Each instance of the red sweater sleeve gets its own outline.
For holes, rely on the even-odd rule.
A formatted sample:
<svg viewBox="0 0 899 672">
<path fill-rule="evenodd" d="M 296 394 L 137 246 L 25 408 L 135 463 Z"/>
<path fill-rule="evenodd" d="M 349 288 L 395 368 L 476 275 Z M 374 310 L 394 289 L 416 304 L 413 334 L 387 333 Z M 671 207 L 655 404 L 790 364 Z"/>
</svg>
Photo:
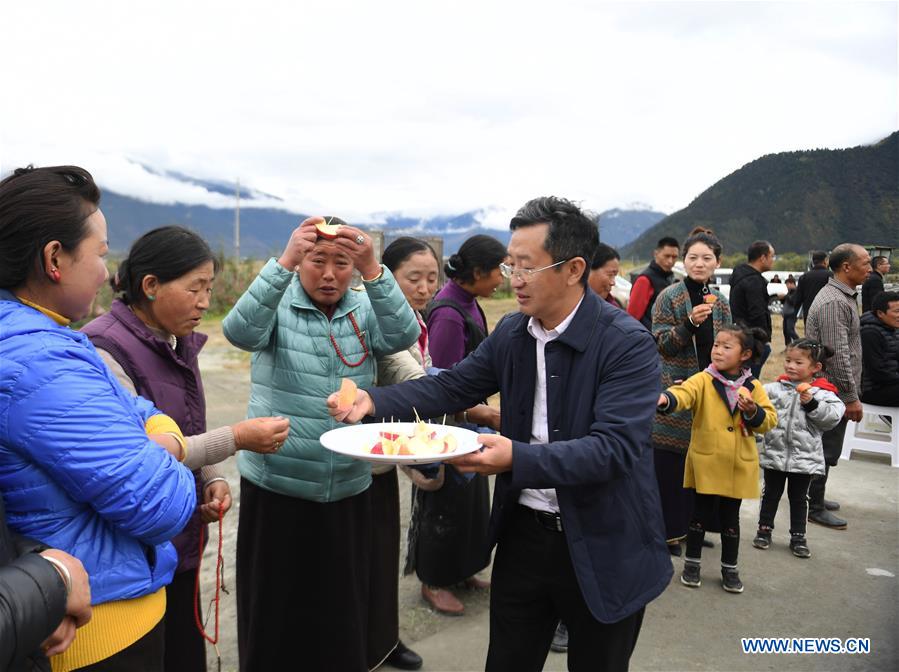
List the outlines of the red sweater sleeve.
<svg viewBox="0 0 899 672">
<path fill-rule="evenodd" d="M 632 287 L 627 308 L 627 312 L 637 320 L 642 319 L 648 306 L 653 294 L 652 284 L 646 276 L 641 276 L 637 278 Z"/>
</svg>

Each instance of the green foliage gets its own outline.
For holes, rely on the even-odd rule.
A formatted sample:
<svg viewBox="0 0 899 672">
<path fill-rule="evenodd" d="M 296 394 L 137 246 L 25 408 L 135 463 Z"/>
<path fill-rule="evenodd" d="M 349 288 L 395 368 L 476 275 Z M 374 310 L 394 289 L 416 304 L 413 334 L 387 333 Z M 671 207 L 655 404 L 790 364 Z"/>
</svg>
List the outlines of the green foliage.
<svg viewBox="0 0 899 672">
<path fill-rule="evenodd" d="M 782 253 L 777 250 L 777 259 L 775 262 L 773 270 L 778 271 L 799 271 L 804 272 L 807 268 L 809 264 L 808 255 L 791 252 Z"/>
<path fill-rule="evenodd" d="M 899 245 L 899 136 L 898 132 L 873 145 L 837 150 L 817 150 L 781 153 L 761 157 L 724 178 L 705 191 L 686 208 L 670 215 L 622 250 L 622 256 L 648 257 L 657 238 L 669 234 L 682 241 L 693 227 L 702 226 L 712 228 L 721 240 L 726 254 L 744 253 L 753 240 L 770 240 L 780 256 L 792 251 L 803 257 L 802 265 L 788 270 L 805 269 L 805 254 L 812 249 L 830 249 L 842 242 L 873 243 Z"/>
<path fill-rule="evenodd" d="M 268 260 L 243 259 L 239 261 L 233 258 L 226 257 L 220 252 L 217 256 L 217 262 L 218 270 L 216 274 L 213 293 L 209 313 L 213 316 L 224 316 L 234 305 L 240 297 L 246 290 Z"/>
</svg>

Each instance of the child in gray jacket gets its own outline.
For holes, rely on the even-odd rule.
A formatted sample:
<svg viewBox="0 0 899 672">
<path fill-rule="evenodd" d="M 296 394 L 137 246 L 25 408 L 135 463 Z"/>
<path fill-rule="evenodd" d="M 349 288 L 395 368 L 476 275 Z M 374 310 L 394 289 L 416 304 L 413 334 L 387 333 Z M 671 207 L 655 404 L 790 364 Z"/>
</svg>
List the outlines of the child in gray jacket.
<svg viewBox="0 0 899 672">
<path fill-rule="evenodd" d="M 844 414 L 845 406 L 836 394 L 837 390 L 822 374 L 824 360 L 835 354 L 829 347 L 807 338 L 802 338 L 789 345 L 785 354 L 784 373 L 777 381 L 764 386 L 777 412 L 778 426 L 765 434 L 760 442 L 760 465 L 764 471 L 764 490 L 761 503 L 758 532 L 753 542 L 754 547 L 764 550 L 770 547 L 776 512 L 786 483 L 790 504 L 790 549 L 796 557 L 808 559 L 811 555 L 805 536 L 808 511 L 807 494 L 812 477 L 826 473 L 821 436 L 826 431 L 837 425 Z"/>
</svg>

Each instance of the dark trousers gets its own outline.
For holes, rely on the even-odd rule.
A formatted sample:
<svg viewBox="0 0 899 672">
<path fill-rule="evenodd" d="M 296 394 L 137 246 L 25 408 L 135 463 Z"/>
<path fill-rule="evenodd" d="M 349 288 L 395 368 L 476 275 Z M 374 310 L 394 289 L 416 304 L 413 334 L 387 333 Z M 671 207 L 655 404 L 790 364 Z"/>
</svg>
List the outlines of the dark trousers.
<svg viewBox="0 0 899 672">
<path fill-rule="evenodd" d="M 194 610 L 194 598 L 195 584 L 198 570 L 194 569 L 176 573 L 172 583 L 166 587 L 166 601 L 165 656 L 165 672 L 206 672 L 206 657 L 205 642 L 196 625 Z M 211 622 L 209 633 L 213 632 Z"/>
<path fill-rule="evenodd" d="M 786 484 L 790 505 L 790 534 L 805 535 L 807 526 L 808 504 L 808 490 L 812 476 L 807 474 L 782 472 L 770 469 L 764 469 L 764 490 L 760 507 L 759 526 L 763 526 L 773 529 L 779 503 Z"/>
<path fill-rule="evenodd" d="M 824 507 L 825 491 L 830 467 L 837 465 L 842 450 L 842 446 L 847 426 L 848 420 L 844 417 L 836 427 L 822 434 L 822 442 L 826 466 L 824 476 L 813 476 L 809 489 L 809 511 L 821 511 Z"/>
<path fill-rule="evenodd" d="M 751 369 L 752 374 L 756 379 L 760 378 L 761 371 L 771 352 L 771 347 L 770 343 L 766 343 L 764 351 L 762 355 L 758 364 L 752 364 Z"/>
<path fill-rule="evenodd" d="M 797 317 L 784 317 L 783 319 L 782 329 L 784 338 L 785 345 L 789 345 L 793 341 L 799 339 L 796 329 Z"/>
<path fill-rule="evenodd" d="M 543 667 L 559 618 L 565 622 L 569 631 L 568 670 L 585 670 L 626 671 L 641 628 L 645 607 L 615 623 L 601 623 L 593 617 L 583 597 L 572 565 L 565 534 L 543 526 L 529 508 L 518 506 L 499 542 L 493 566 L 490 611 L 490 636 L 486 672 L 539 672 Z"/>
<path fill-rule="evenodd" d="M 697 562 L 701 560 L 702 544 L 706 531 L 716 525 L 721 532 L 721 564 L 727 566 L 736 566 L 738 557 L 739 539 L 739 512 L 742 500 L 721 496 L 695 493 L 693 518 L 688 529 L 685 559 Z"/>
<path fill-rule="evenodd" d="M 685 537 L 693 508 L 693 502 L 694 490 L 683 488 L 683 479 L 686 454 L 655 448 L 654 453 L 654 464 L 656 479 L 658 485 L 666 534 L 667 543 L 675 543 Z"/>
<path fill-rule="evenodd" d="M 261 488 L 242 477 L 236 564 L 237 638 L 241 672 L 263 672 L 300 669 L 314 671 L 367 672 L 368 605 L 371 565 L 371 490 L 335 502 L 319 503 L 279 494 Z"/>
<path fill-rule="evenodd" d="M 143 637 L 125 649 L 108 658 L 88 666 L 77 668 L 77 672 L 163 672 L 166 622 L 164 617 L 154 628 Z"/>
</svg>

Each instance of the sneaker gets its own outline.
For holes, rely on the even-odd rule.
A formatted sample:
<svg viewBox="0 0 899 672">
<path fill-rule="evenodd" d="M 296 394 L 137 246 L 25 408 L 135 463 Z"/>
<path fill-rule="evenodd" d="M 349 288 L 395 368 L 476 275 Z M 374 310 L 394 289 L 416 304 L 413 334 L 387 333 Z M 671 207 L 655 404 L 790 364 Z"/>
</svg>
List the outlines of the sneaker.
<svg viewBox="0 0 899 672">
<path fill-rule="evenodd" d="M 771 530 L 769 529 L 760 528 L 752 542 L 753 546 L 762 550 L 767 550 L 771 544 Z"/>
<path fill-rule="evenodd" d="M 804 535 L 797 535 L 791 535 L 790 545 L 790 549 L 794 556 L 801 558 L 810 558 L 811 553 Z"/>
<path fill-rule="evenodd" d="M 738 570 L 735 568 L 722 567 L 721 571 L 722 575 L 722 586 L 725 591 L 736 593 L 743 593 L 744 587 L 739 576 Z"/>
<path fill-rule="evenodd" d="M 568 642 L 569 638 L 567 628 L 564 622 L 560 621 L 557 627 L 550 647 L 552 651 L 562 653 L 567 652 L 568 648 Z"/>
<path fill-rule="evenodd" d="M 680 578 L 682 584 L 689 587 L 697 588 L 701 585 L 700 570 L 700 564 L 688 560 L 685 562 L 684 569 Z"/>
</svg>

